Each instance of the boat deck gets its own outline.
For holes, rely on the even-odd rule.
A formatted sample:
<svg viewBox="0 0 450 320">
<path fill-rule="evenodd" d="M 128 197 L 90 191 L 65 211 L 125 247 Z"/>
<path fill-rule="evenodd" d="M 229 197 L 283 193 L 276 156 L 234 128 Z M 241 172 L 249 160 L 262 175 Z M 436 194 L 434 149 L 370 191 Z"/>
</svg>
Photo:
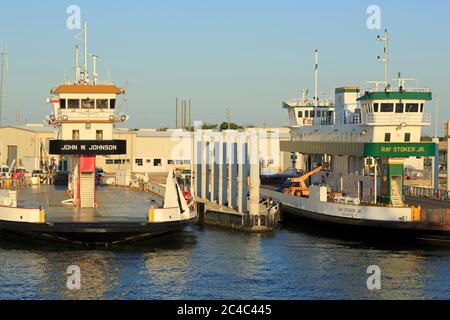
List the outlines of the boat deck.
<svg viewBox="0 0 450 320">
<path fill-rule="evenodd" d="M 409 206 L 419 207 L 419 206 L 423 209 L 450 209 L 450 201 L 442 201 L 433 199 L 421 198 L 411 197 L 407 196 L 406 198 L 405 196 L 405 204 Z M 272 191 L 282 192 L 281 187 L 277 186 L 262 186 L 263 189 L 266 189 Z M 371 205 L 365 203 L 365 205 Z"/>
<path fill-rule="evenodd" d="M 86 209 L 74 208 L 72 204 L 63 205 L 62 201 L 69 199 L 67 192 L 65 187 L 50 185 L 41 185 L 39 186 L 26 188 L 18 190 L 18 207 L 35 208 L 41 206 L 45 211 L 46 222 L 55 223 L 70 223 L 74 222 L 93 223 L 118 222 L 142 222 L 147 221 L 149 207 L 153 204 L 160 205 L 163 200 L 152 194 L 126 188 L 121 188 L 102 186 L 97 186 L 97 202 L 99 207 L 94 209 Z"/>
</svg>

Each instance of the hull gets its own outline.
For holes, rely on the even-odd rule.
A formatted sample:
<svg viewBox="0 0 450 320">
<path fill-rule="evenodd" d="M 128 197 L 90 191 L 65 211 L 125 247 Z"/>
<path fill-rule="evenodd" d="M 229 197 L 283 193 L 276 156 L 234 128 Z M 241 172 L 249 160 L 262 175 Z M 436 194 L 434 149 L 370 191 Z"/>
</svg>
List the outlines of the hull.
<svg viewBox="0 0 450 320">
<path fill-rule="evenodd" d="M 122 222 L 118 223 L 76 223 L 72 222 L 68 223 L 40 224 L 18 222 L 0 221 L 0 231 L 17 235 L 32 239 L 36 239 L 61 242 L 83 245 L 91 245 L 95 246 L 121 243 L 142 240 L 168 233 L 180 230 L 193 223 L 196 219 L 186 220 L 173 222 L 159 223 Z"/>
<path fill-rule="evenodd" d="M 327 215 L 282 205 L 283 222 L 287 223 L 292 222 L 301 222 L 301 223 L 319 227 L 328 231 L 335 231 L 346 236 L 359 236 L 373 239 L 409 241 L 410 240 L 423 240 L 450 244 L 450 230 L 449 226 L 423 222 L 406 222 L 367 220 L 363 219 L 347 218 Z"/>
</svg>

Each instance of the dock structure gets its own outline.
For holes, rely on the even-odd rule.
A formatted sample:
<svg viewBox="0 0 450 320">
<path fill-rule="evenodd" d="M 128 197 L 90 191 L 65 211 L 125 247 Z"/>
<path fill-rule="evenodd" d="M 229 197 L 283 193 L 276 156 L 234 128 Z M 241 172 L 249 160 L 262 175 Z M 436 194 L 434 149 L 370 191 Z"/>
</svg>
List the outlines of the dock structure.
<svg viewBox="0 0 450 320">
<path fill-rule="evenodd" d="M 195 148 L 194 168 L 195 192 L 199 205 L 200 223 L 215 225 L 252 231 L 262 231 L 271 230 L 277 227 L 279 220 L 279 214 L 278 205 L 271 206 L 270 202 L 260 203 L 260 187 L 259 137 L 257 132 L 241 132 L 233 130 L 228 130 L 221 132 L 216 132 L 209 130 L 198 130 L 195 134 L 194 142 Z"/>
<path fill-rule="evenodd" d="M 450 121 L 447 121 L 445 127 L 445 137 L 447 140 L 447 163 L 446 167 L 447 173 L 447 191 L 449 191 L 450 193 L 450 151 L 449 153 L 450 147 Z"/>
</svg>

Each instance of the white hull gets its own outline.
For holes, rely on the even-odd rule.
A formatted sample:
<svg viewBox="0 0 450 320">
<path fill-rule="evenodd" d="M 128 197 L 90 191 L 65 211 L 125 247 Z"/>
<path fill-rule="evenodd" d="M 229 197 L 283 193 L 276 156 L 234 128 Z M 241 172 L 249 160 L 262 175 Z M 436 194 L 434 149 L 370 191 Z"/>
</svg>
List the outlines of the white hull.
<svg viewBox="0 0 450 320">
<path fill-rule="evenodd" d="M 412 222 L 412 212 L 411 208 L 404 207 L 400 208 L 394 207 L 385 207 L 365 205 L 345 205 L 347 204 L 320 201 L 313 199 L 298 197 L 278 192 L 265 189 L 261 189 L 261 197 L 266 199 L 271 198 L 286 207 L 333 217 L 348 218 L 358 220 L 370 220 L 392 222 Z"/>
</svg>

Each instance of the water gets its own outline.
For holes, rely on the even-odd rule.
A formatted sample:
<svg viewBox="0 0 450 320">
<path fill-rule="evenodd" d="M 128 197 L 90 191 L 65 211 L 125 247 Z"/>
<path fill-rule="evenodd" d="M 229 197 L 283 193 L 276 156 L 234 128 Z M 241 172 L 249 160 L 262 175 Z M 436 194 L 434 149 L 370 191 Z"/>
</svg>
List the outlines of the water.
<svg viewBox="0 0 450 320">
<path fill-rule="evenodd" d="M 194 226 L 178 233 L 156 238 L 139 245 L 130 245 L 109 249 L 87 249 L 37 243 L 19 244 L 16 239 L 0 240 L 0 299 L 326 299 L 450 299 L 450 248 L 440 248 L 423 245 L 374 244 L 366 241 L 354 241 L 344 240 L 298 227 L 283 228 L 279 232 L 269 235 L 249 234 L 214 228 Z M 369 291 L 366 286 L 367 277 L 366 270 L 369 265 L 378 265 L 382 272 L 382 290 Z M 66 288 L 67 275 L 66 270 L 71 265 L 78 265 L 81 269 L 81 290 L 71 291 Z"/>
</svg>

